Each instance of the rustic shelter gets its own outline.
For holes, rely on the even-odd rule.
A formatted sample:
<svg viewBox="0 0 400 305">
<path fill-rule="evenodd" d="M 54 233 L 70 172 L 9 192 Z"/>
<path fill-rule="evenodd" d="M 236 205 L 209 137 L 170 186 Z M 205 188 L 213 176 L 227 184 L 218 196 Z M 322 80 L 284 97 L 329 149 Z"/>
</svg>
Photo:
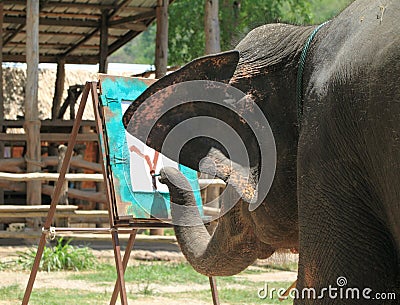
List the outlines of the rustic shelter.
<svg viewBox="0 0 400 305">
<path fill-rule="evenodd" d="M 73 122 L 61 121 L 57 119 L 62 106 L 62 94 L 64 90 L 65 63 L 81 64 L 99 64 L 99 72 L 107 73 L 107 57 L 143 31 L 157 18 L 156 59 L 156 77 L 164 76 L 167 68 L 168 6 L 172 1 L 166 0 L 1 0 L 0 5 L 0 159 L 4 157 L 4 143 L 11 141 L 26 141 L 25 159 L 27 172 L 41 172 L 41 141 L 45 140 L 41 132 L 42 128 L 71 127 Z M 3 83 L 2 62 L 25 62 L 27 66 L 27 79 L 25 89 L 25 117 L 18 121 L 4 121 Z M 57 63 L 57 76 L 52 108 L 52 122 L 41 122 L 38 117 L 38 63 Z M 27 204 L 41 204 L 41 181 L 27 181 Z M 10 127 L 24 127 L 25 135 L 17 135 L 4 132 Z M 59 142 L 64 141 L 65 135 L 58 139 L 56 134 L 46 134 L 47 141 Z M 0 204 L 4 196 L 0 193 Z"/>
</svg>

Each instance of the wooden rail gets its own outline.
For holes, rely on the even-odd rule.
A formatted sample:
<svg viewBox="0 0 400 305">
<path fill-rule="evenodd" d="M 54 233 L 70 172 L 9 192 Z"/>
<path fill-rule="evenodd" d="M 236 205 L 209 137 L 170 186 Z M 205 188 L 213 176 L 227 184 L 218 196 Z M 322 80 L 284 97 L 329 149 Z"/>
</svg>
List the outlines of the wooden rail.
<svg viewBox="0 0 400 305">
<path fill-rule="evenodd" d="M 226 184 L 223 180 L 219 179 L 198 179 L 199 184 L 201 188 L 208 187 L 208 186 L 213 187 L 225 187 L 226 185 Z"/>
<path fill-rule="evenodd" d="M 109 232 L 101 233 L 93 234 L 95 233 L 84 233 L 62 232 L 57 232 L 57 237 L 63 237 L 68 239 L 70 238 L 78 240 L 97 241 L 107 241 L 111 239 L 111 235 Z M 151 236 L 140 234 L 136 236 L 135 242 L 153 243 L 174 244 L 176 243 L 176 236 Z M 7 238 L 11 239 L 15 238 L 26 239 L 35 239 L 40 238 L 42 232 L 34 231 L 11 232 L 9 231 L 0 231 L 0 238 Z M 119 239 L 125 241 L 129 239 L 130 234 L 119 233 Z"/>
<path fill-rule="evenodd" d="M 33 173 L 10 173 L 0 172 L 0 180 L 13 181 L 19 182 L 30 181 L 57 181 L 59 177 L 59 173 L 39 173 L 41 172 Z M 103 182 L 104 178 L 102 174 L 82 174 L 66 174 L 65 179 L 69 181 L 86 181 Z"/>
<path fill-rule="evenodd" d="M 26 160 L 23 158 L 9 158 L 5 159 L 0 159 L 0 172 L 7 172 L 22 173 L 25 171 L 24 168 L 26 165 Z M 77 157 L 72 157 L 70 166 L 73 168 L 79 168 L 88 170 L 92 170 L 96 172 L 102 172 L 101 164 L 92 162 L 86 161 L 81 158 Z M 53 166 L 57 166 L 58 162 L 58 157 L 54 156 L 49 157 L 43 157 L 41 161 L 41 167 Z"/>
<path fill-rule="evenodd" d="M 40 133 L 40 141 L 53 142 L 68 142 L 70 139 L 70 135 L 67 133 Z M 13 142 L 15 141 L 20 142 L 27 141 L 27 135 L 23 133 L 19 134 L 7 133 L 0 133 L 0 141 Z M 98 135 L 94 133 L 87 133 L 83 134 L 78 134 L 76 142 L 93 142 L 98 141 Z"/>
<path fill-rule="evenodd" d="M 59 173 L 43 173 L 39 172 L 35 173 L 12 173 L 0 172 L 0 180 L 15 181 L 20 181 L 18 182 L 32 180 L 43 181 L 47 180 L 48 181 L 57 181 L 59 177 Z M 66 174 L 66 180 L 73 181 L 86 181 L 103 182 L 104 178 L 102 174 Z M 199 183 L 200 187 L 225 187 L 225 182 L 220 179 L 199 179 Z"/>
<path fill-rule="evenodd" d="M 80 224 L 84 223 L 89 224 L 106 224 L 108 221 L 108 212 L 105 210 L 78 210 L 78 206 L 72 205 L 57 205 L 56 210 L 55 219 L 56 223 L 60 221 L 66 224 Z M 49 205 L 0 205 L 0 223 L 6 224 L 15 223 L 25 223 L 28 218 L 44 218 L 48 216 Z M 0 186 L 3 183 L 10 184 L 15 190 L 24 191 L 24 184 L 15 184 L 15 182 L 35 181 L 56 181 L 59 177 L 59 173 L 18 173 L 20 174 L 0 172 Z M 68 192 L 70 197 L 99 202 L 105 202 L 105 197 L 103 193 L 95 192 L 87 192 L 71 189 Z M 12 232 L 6 231 L 0 231 L 0 238 L 15 238 L 32 239 L 40 237 L 40 233 L 33 231 Z M 103 182 L 103 174 L 66 174 L 66 179 L 70 181 L 88 181 Z M 221 188 L 225 187 L 225 182 L 219 179 L 199 179 L 199 184 L 201 188 Z M 218 218 L 221 209 L 204 206 L 204 215 Z M 93 238 L 93 234 L 86 234 L 86 235 L 71 233 L 62 234 L 66 237 L 72 237 L 85 240 Z M 55 187 L 47 185 L 42 185 L 42 194 L 52 195 Z M 110 238 L 108 234 L 100 237 L 96 237 L 96 239 L 106 240 Z"/>
</svg>

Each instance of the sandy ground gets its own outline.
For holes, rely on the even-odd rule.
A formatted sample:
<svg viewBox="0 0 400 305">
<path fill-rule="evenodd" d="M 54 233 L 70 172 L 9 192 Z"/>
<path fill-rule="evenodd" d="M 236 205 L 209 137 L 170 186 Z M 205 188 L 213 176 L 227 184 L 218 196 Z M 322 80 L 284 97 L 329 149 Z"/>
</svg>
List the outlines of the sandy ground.
<svg viewBox="0 0 400 305">
<path fill-rule="evenodd" d="M 34 289 L 67 287 L 71 289 L 81 289 L 87 291 L 102 293 L 110 293 L 114 290 L 112 285 L 106 284 L 100 282 L 94 283 L 77 280 L 66 279 L 70 272 L 39 272 L 35 281 Z M 129 303 L 140 305 L 148 304 L 163 305 L 167 304 L 172 305 L 182 305 L 182 299 L 176 301 L 162 297 L 162 292 L 184 292 L 204 290 L 208 290 L 210 286 L 197 284 L 185 285 L 165 285 L 150 284 L 150 288 L 158 295 L 149 297 L 142 297 L 138 300 L 131 300 Z M 132 255 L 135 259 L 130 260 L 130 265 L 138 264 L 143 260 L 154 260 L 181 261 L 185 259 L 180 252 L 135 250 L 133 250 Z M 275 272 L 250 274 L 243 274 L 236 276 L 252 281 L 262 283 L 269 282 L 284 281 L 293 282 L 298 277 L 296 272 L 279 271 Z M 0 287 L 4 287 L 17 284 L 23 289 L 25 288 L 29 278 L 29 272 L 7 271 L 0 271 Z M 5 262 L 15 260 L 17 251 L 25 251 L 29 248 L 20 246 L 0 246 L 0 261 Z M 271 258 L 269 261 L 260 261 L 250 268 L 261 268 L 256 266 L 275 262 L 282 263 L 282 260 L 287 261 L 296 261 L 297 256 L 279 255 Z M 113 261 L 113 250 L 94 250 L 94 254 L 102 260 L 109 261 Z M 141 287 L 136 283 L 127 283 L 126 287 L 127 291 L 132 292 L 137 291 Z M 211 304 L 211 299 L 209 303 L 197 300 L 195 304 L 201 305 L 206 304 Z M 230 288 L 241 288 L 239 284 L 230 285 Z M 0 300 L 0 305 L 8 304 Z M 188 300 L 188 303 L 193 304 L 193 300 Z"/>
</svg>

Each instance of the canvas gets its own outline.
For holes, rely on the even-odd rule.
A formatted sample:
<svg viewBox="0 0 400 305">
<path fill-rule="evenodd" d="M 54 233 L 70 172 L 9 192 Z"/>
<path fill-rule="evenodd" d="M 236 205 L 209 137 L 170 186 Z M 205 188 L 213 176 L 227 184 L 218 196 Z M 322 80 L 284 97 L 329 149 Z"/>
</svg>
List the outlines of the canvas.
<svg viewBox="0 0 400 305">
<path fill-rule="evenodd" d="M 172 166 L 182 171 L 192 186 L 200 213 L 203 215 L 200 191 L 196 171 L 178 164 L 152 149 L 125 131 L 122 122 L 122 115 L 129 105 L 149 86 L 155 81 L 151 79 L 120 77 L 105 75 L 100 75 L 100 95 L 101 113 L 103 117 L 105 143 L 101 143 L 106 164 L 110 170 L 114 195 L 116 204 L 116 209 L 118 216 L 128 216 L 141 219 L 160 219 L 167 222 L 171 220 L 170 209 L 170 200 L 168 190 L 166 186 L 158 182 L 157 178 L 153 179 L 151 172 L 157 174 L 162 166 Z"/>
</svg>

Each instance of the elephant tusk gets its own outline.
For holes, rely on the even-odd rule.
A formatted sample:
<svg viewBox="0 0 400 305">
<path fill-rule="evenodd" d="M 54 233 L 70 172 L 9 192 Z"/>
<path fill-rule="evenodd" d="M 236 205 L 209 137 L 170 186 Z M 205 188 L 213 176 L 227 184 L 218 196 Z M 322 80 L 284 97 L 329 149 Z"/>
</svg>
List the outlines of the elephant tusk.
<svg viewBox="0 0 400 305">
<path fill-rule="evenodd" d="M 295 288 L 297 284 L 297 280 L 295 281 L 291 284 L 291 285 L 284 293 L 280 298 L 279 296 L 279 301 L 284 301 L 287 297 L 289 294 L 291 290 Z"/>
</svg>

